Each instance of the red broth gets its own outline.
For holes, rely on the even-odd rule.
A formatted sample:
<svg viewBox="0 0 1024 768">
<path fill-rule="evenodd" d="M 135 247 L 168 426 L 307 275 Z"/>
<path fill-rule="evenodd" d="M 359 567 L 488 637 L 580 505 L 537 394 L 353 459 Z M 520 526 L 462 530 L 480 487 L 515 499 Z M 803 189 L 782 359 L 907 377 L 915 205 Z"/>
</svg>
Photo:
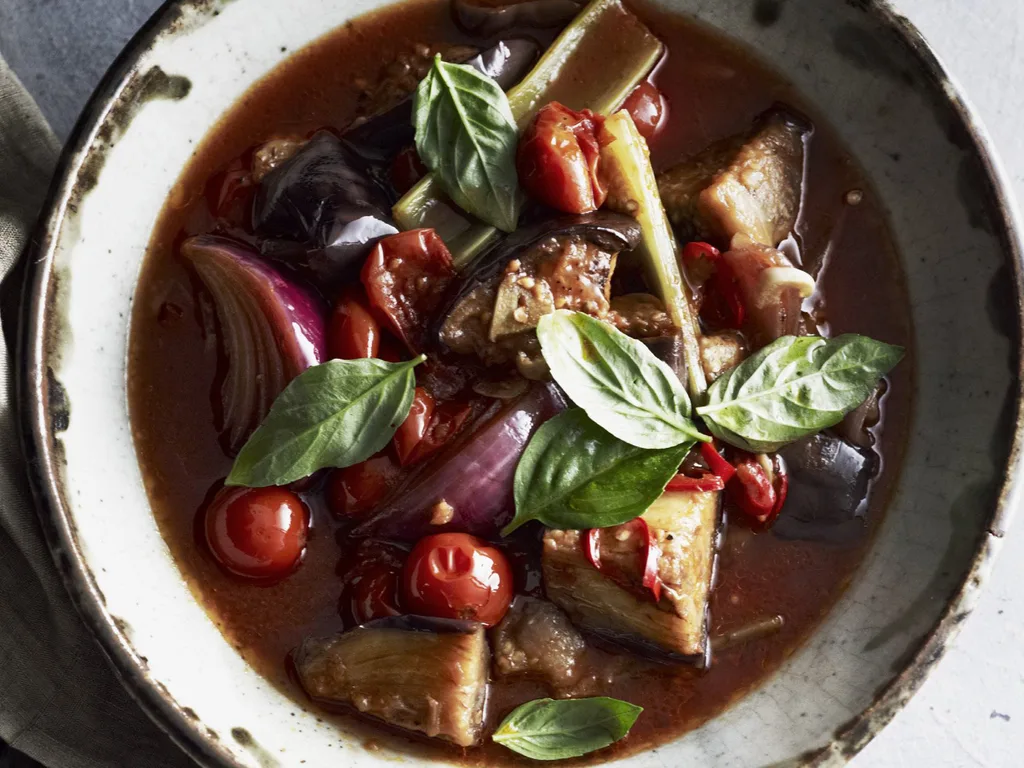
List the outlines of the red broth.
<svg viewBox="0 0 1024 768">
<path fill-rule="evenodd" d="M 282 135 L 306 135 L 321 127 L 344 128 L 360 107 L 360 90 L 377 82 L 388 63 L 422 43 L 468 42 L 450 21 L 447 3 L 428 0 L 394 6 L 350 22 L 292 56 L 234 105 L 200 145 L 175 186 L 155 228 L 137 290 L 130 338 L 129 401 L 136 446 L 154 513 L 168 545 L 197 599 L 248 662 L 303 706 L 311 706 L 288 672 L 288 655 L 305 636 L 343 630 L 338 604 L 345 551 L 336 539 L 338 527 L 318 490 L 307 494 L 313 521 L 306 558 L 293 576 L 267 587 L 243 583 L 220 570 L 196 535 L 196 517 L 231 466 L 214 430 L 211 390 L 217 371 L 216 339 L 205 319 L 214 311 L 176 253 L 187 235 L 210 231 L 211 191 L 263 141 Z M 653 78 L 669 99 L 669 119 L 651 144 L 656 168 L 668 166 L 719 138 L 747 129 L 756 115 L 778 100 L 797 107 L 814 119 L 801 233 L 805 265 L 830 256 L 819 287 L 831 333 L 857 332 L 911 349 L 911 328 L 903 276 L 881 204 L 860 171 L 821 118 L 784 80 L 746 50 L 705 28 L 640 7 L 634 9 L 668 45 L 668 56 Z M 891 378 L 875 446 L 884 467 L 871 486 L 864 534 L 839 543 L 792 541 L 732 525 L 726 534 L 711 610 L 713 636 L 779 613 L 786 622 L 777 634 L 717 653 L 709 670 L 659 664 L 625 653 L 593 648 L 589 666 L 601 670 L 600 692 L 645 707 L 630 736 L 590 759 L 609 759 L 653 747 L 701 724 L 766 679 L 818 625 L 856 573 L 897 479 L 907 433 L 911 398 L 912 353 Z M 339 713 L 344 728 L 355 728 L 372 742 L 486 766 L 529 763 L 493 743 L 465 751 L 388 732 Z M 516 704 L 548 694 L 539 683 L 494 680 L 487 713 L 490 731 Z M 859 193 L 860 204 L 848 204 L 849 192 Z"/>
</svg>

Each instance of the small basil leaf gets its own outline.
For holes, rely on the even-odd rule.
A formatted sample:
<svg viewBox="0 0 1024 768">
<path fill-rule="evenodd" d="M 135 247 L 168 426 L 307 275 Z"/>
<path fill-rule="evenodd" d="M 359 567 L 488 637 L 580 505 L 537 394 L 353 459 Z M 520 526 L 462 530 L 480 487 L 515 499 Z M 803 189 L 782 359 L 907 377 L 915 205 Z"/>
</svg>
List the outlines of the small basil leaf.
<svg viewBox="0 0 1024 768">
<path fill-rule="evenodd" d="M 556 700 L 538 699 L 519 706 L 503 721 L 492 737 L 494 741 L 522 755 L 535 760 L 557 760 L 580 756 L 608 746 L 626 736 L 643 709 L 627 702 L 607 697 Z"/>
<path fill-rule="evenodd" d="M 859 406 L 872 392 L 881 378 L 899 362 L 905 352 L 902 348 L 857 335 L 849 334 L 826 340 L 819 337 L 781 337 L 721 376 L 709 389 L 708 402 L 696 410 L 713 434 L 726 442 L 743 449 L 758 452 L 774 451 L 783 445 L 837 424 L 845 414 Z"/>
<path fill-rule="evenodd" d="M 585 409 L 590 418 L 620 439 L 638 447 L 651 449 L 666 448 L 708 438 L 700 433 L 690 418 L 690 402 L 683 385 L 668 365 L 659 359 L 642 343 L 627 336 L 610 325 L 582 313 L 560 310 L 541 318 L 536 330 L 544 357 L 556 382 L 563 388 L 575 404 Z"/>
<path fill-rule="evenodd" d="M 435 174 L 447 194 L 461 208 L 497 228 L 510 233 L 516 228 L 522 203 L 515 164 L 515 157 L 519 134 L 507 97 L 498 83 L 469 66 L 447 63 L 437 56 L 431 70 L 416 90 L 413 118 L 416 148 L 421 159 Z"/>
<path fill-rule="evenodd" d="M 267 417 L 242 448 L 226 481 L 226 485 L 256 487 L 287 484 L 327 467 L 346 467 L 363 461 L 384 447 L 407 416 L 414 398 L 415 380 L 413 368 L 426 358 L 422 355 L 411 361 L 391 364 L 378 359 L 334 360 L 309 368 L 293 380 L 276 399 Z"/>
<path fill-rule="evenodd" d="M 635 447 L 618 439 L 596 424 L 581 409 L 575 408 L 564 412 L 542 425 L 528 445 L 516 469 L 514 484 L 516 516 L 502 532 L 504 536 L 531 520 L 539 520 L 549 527 L 563 529 L 598 528 L 622 524 L 643 514 L 663 492 L 693 444 L 693 440 L 666 449 L 650 450 Z"/>
</svg>

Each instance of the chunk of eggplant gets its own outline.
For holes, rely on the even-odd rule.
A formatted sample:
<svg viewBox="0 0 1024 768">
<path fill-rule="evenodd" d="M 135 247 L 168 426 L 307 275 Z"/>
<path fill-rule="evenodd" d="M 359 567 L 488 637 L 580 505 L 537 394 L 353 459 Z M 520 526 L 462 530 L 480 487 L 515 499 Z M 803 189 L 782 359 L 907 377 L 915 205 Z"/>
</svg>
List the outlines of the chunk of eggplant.
<svg viewBox="0 0 1024 768">
<path fill-rule="evenodd" d="M 750 133 L 718 141 L 693 158 L 673 167 L 659 175 L 659 189 L 669 217 L 684 238 L 691 240 L 713 240 L 725 246 L 735 235 L 741 234 L 762 245 L 775 247 L 794 230 L 800 210 L 805 157 L 804 144 L 812 129 L 806 118 L 785 107 L 777 106 L 761 116 Z"/>
<path fill-rule="evenodd" d="M 304 690 L 316 702 L 337 706 L 346 706 L 400 728 L 439 738 L 463 747 L 476 745 L 482 736 L 489 670 L 489 650 L 483 626 L 479 623 L 411 616 L 399 616 L 378 620 L 333 637 L 306 639 L 294 653 L 295 667 Z"/>
<path fill-rule="evenodd" d="M 254 227 L 259 236 L 270 239 L 263 247 L 264 254 L 295 270 L 326 291 L 332 291 L 347 277 L 354 273 L 377 240 L 398 231 L 390 219 L 389 201 L 383 189 L 372 179 L 367 162 L 346 142 L 322 130 L 306 143 L 302 148 L 263 179 L 254 202 Z"/>
<path fill-rule="evenodd" d="M 741 334 L 735 331 L 723 331 L 718 333 L 705 335 L 700 338 L 701 361 L 709 384 L 713 382 L 728 370 L 739 364 L 747 356 L 747 345 Z"/>
<path fill-rule="evenodd" d="M 483 4 L 472 0 L 452 0 L 452 12 L 456 25 L 468 34 L 483 37 L 489 37 L 513 29 L 526 27 L 538 29 L 544 29 L 564 26 L 578 14 L 583 4 L 575 0 L 531 0 L 504 5 Z"/>
<path fill-rule="evenodd" d="M 521 595 L 516 597 L 504 619 L 491 633 L 495 669 L 501 676 L 523 676 L 543 680 L 555 695 L 572 688 L 580 677 L 582 660 L 587 646 L 585 640 L 575 628 L 562 610 L 546 600 Z"/>
<path fill-rule="evenodd" d="M 404 98 L 392 107 L 358 122 L 344 133 L 343 138 L 364 152 L 378 156 L 382 161 L 390 159 L 402 149 L 413 144 L 414 132 L 412 117 L 413 99 L 411 95 Z M 463 62 L 496 81 L 506 91 L 520 81 L 530 69 L 539 55 L 539 47 L 536 42 L 526 39 L 513 39 L 501 41 Z"/>
<path fill-rule="evenodd" d="M 531 332 L 541 317 L 559 308 L 578 310 L 601 316 L 608 312 L 610 284 L 618 252 L 633 248 L 639 242 L 640 228 L 630 217 L 604 212 L 583 215 L 559 217 L 519 230 L 480 257 L 470 269 L 439 330 L 439 342 L 456 354 L 475 355 L 489 365 L 507 363 L 536 342 Z"/>
<path fill-rule="evenodd" d="M 866 535 L 868 529 L 864 518 L 870 481 L 878 473 L 878 455 L 867 449 L 855 447 L 829 432 L 823 432 L 783 447 L 778 453 L 785 462 L 789 475 L 789 486 L 786 501 L 771 531 L 782 538 L 839 543 L 853 542 Z"/>
<path fill-rule="evenodd" d="M 644 515 L 657 551 L 657 575 L 662 585 L 659 600 L 642 592 L 643 567 L 639 553 L 641 543 L 616 534 L 626 528 L 601 529 L 601 559 L 613 558 L 616 573 L 623 574 L 635 588 L 630 588 L 592 565 L 583 550 L 583 532 L 572 530 L 548 530 L 544 536 L 542 564 L 547 596 L 568 614 L 577 626 L 613 642 L 662 658 L 705 665 L 708 651 L 708 608 L 718 544 L 720 494 L 715 492 L 665 492 Z"/>
</svg>

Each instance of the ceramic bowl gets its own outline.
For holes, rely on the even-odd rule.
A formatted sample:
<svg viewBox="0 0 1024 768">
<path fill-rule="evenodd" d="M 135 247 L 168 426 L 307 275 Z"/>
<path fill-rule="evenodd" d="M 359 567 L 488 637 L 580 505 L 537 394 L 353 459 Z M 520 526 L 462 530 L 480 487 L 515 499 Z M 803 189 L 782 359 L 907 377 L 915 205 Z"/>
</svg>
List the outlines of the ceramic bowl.
<svg viewBox="0 0 1024 768">
<path fill-rule="evenodd" d="M 782 763 L 839 764 L 860 749 L 915 691 L 970 611 L 1020 491 L 1019 423 L 1021 251 L 1010 195 L 982 130 L 956 87 L 916 31 L 882 2 L 801 0 L 659 0 L 667 8 L 694 16 L 755 47 L 778 67 L 831 121 L 872 180 L 889 211 L 908 279 L 917 346 L 916 401 L 905 469 L 876 543 L 849 589 L 814 636 L 763 686 L 704 727 L 658 749 L 621 761 L 626 766 L 749 766 Z M 193 599 L 151 517 L 127 419 L 125 369 L 129 309 L 151 228 L 181 169 L 223 111 L 287 55 L 352 17 L 381 6 L 380 0 L 185 0 L 166 4 L 125 51 L 102 83 L 68 144 L 31 263 L 20 384 L 24 431 L 38 497 L 54 556 L 80 609 L 126 683 L 153 718 L 204 766 L 343 766 L 358 768 L 390 764 L 395 756 L 368 752 L 353 738 L 298 707 L 250 669 Z"/>
</svg>

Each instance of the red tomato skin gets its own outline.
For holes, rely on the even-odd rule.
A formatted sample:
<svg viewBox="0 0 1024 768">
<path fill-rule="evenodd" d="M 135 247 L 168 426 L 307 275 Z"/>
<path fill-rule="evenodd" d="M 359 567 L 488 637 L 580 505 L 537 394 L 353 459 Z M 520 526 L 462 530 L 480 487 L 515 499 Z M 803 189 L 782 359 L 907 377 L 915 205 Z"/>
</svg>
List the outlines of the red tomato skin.
<svg viewBox="0 0 1024 768">
<path fill-rule="evenodd" d="M 667 108 L 665 99 L 661 91 L 648 81 L 637 86 L 624 102 L 622 108 L 628 111 L 641 135 L 649 141 L 658 131 L 662 124 Z"/>
<path fill-rule="evenodd" d="M 555 101 L 540 109 L 524 134 L 517 149 L 517 170 L 520 182 L 527 194 L 542 203 L 562 212 L 581 214 L 594 211 L 603 204 L 607 192 L 599 180 L 599 161 L 600 149 L 596 135 L 601 120 L 589 111 L 575 112 Z"/>
<path fill-rule="evenodd" d="M 443 533 L 422 538 L 411 552 L 403 570 L 401 581 L 403 607 L 409 613 L 446 618 L 478 621 L 488 627 L 499 623 L 507 611 L 513 597 L 513 581 L 510 563 L 500 551 L 465 533 Z"/>
<path fill-rule="evenodd" d="M 380 322 L 400 339 L 410 351 L 416 354 L 424 347 L 433 315 L 440 307 L 455 276 L 451 255 L 441 238 L 431 229 L 416 229 L 383 238 L 374 248 L 364 263 L 361 278 L 371 309 Z"/>
<path fill-rule="evenodd" d="M 349 360 L 378 357 L 381 339 L 380 327 L 360 291 L 348 290 L 340 297 L 333 310 L 329 321 L 328 332 L 328 353 L 331 358 Z"/>
<path fill-rule="evenodd" d="M 353 561 L 342 577 L 342 592 L 339 604 L 339 612 L 347 626 L 360 625 L 372 620 L 402 613 L 399 598 L 399 577 L 405 558 L 405 552 L 385 543 L 366 540 L 353 554 Z"/>
<path fill-rule="evenodd" d="M 299 564 L 307 543 L 310 514 L 301 499 L 290 490 L 278 487 L 256 488 L 224 487 L 213 499 L 205 514 L 204 528 L 207 544 L 215 559 L 228 571 L 235 575 L 252 579 L 278 579 L 291 573 Z"/>
<path fill-rule="evenodd" d="M 414 464 L 423 460 L 434 454 L 451 441 L 460 431 L 470 416 L 474 407 L 468 402 L 449 401 L 443 403 L 436 407 L 422 437 L 412 450 L 403 466 Z"/>
<path fill-rule="evenodd" d="M 393 443 L 400 463 L 403 467 L 413 463 L 415 450 L 425 435 L 435 411 L 435 400 L 423 387 L 416 387 L 413 402 L 407 417 L 399 427 L 394 436 Z"/>
<path fill-rule="evenodd" d="M 395 486 L 401 475 L 400 469 L 387 453 L 381 453 L 353 466 L 332 470 L 328 478 L 326 492 L 328 504 L 333 514 L 340 518 L 361 518 L 371 511 Z"/>
</svg>

